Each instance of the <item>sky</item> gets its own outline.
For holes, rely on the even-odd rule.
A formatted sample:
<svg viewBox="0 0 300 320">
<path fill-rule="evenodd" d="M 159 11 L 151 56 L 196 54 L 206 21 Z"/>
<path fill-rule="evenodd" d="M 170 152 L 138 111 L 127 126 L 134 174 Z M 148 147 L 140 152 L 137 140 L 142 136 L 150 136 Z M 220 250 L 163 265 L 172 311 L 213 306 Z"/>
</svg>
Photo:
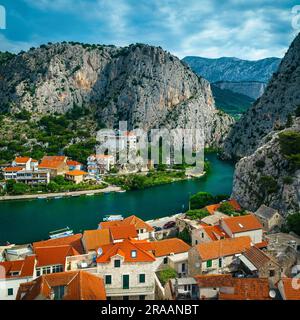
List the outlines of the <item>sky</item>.
<svg viewBox="0 0 300 320">
<path fill-rule="evenodd" d="M 151 45 L 160 46 L 180 58 L 190 55 L 214 58 L 226 56 L 254 60 L 270 57 L 282 57 L 293 39 L 300 31 L 300 7 L 292 9 L 296 4 L 300 5 L 300 1 L 277 0 L 132 0 L 0 0 L 0 6 L 4 7 L 6 12 L 6 29 L 0 29 L 0 51 L 7 51 L 18 52 L 50 42 L 73 41 L 102 44 L 113 44 L 119 46 L 124 46 L 134 43 L 146 43 Z M 0 28 L 1 26 L 1 9 L 0 11 Z"/>
</svg>

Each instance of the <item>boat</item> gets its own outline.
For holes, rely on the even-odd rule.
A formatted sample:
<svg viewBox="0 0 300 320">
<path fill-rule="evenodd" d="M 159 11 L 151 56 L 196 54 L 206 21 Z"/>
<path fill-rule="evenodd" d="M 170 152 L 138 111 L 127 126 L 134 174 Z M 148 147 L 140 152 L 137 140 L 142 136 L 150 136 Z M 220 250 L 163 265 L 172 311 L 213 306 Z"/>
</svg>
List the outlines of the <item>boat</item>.
<svg viewBox="0 0 300 320">
<path fill-rule="evenodd" d="M 73 230 L 72 230 L 68 227 L 65 228 L 49 232 L 49 235 L 50 239 L 56 239 L 65 237 L 70 236 L 74 234 Z"/>
<path fill-rule="evenodd" d="M 42 200 L 47 199 L 47 197 L 45 196 L 40 196 L 38 197 L 37 198 L 37 199 Z"/>
<path fill-rule="evenodd" d="M 88 194 L 85 195 L 87 196 L 94 196 L 96 194 L 92 193 L 88 193 Z"/>
<path fill-rule="evenodd" d="M 73 194 L 72 197 L 80 197 L 80 194 Z"/>
<path fill-rule="evenodd" d="M 116 192 L 120 193 L 125 193 L 127 191 L 125 190 L 121 190 Z"/>
<path fill-rule="evenodd" d="M 54 197 L 54 199 L 61 199 L 63 197 L 61 196 L 58 196 Z"/>
<path fill-rule="evenodd" d="M 115 221 L 122 220 L 124 219 L 122 215 L 106 215 L 103 219 L 103 221 L 108 221 L 106 222 L 111 221 Z"/>
</svg>

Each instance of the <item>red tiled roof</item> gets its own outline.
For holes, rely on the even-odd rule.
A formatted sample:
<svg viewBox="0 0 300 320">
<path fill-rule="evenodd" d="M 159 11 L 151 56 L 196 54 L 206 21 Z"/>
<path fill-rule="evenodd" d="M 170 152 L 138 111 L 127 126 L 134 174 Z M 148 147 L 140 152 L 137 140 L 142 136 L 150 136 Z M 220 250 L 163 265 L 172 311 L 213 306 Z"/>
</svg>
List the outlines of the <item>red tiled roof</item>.
<svg viewBox="0 0 300 320">
<path fill-rule="evenodd" d="M 126 238 L 123 242 L 102 246 L 103 254 L 97 258 L 97 263 L 108 263 L 112 257 L 118 254 L 122 256 L 125 262 L 151 262 L 155 261 L 155 257 L 144 248 L 145 241 L 141 241 L 141 246 L 138 241 L 132 241 Z M 131 255 L 132 251 L 136 251 L 136 258 L 133 258 Z"/>
<path fill-rule="evenodd" d="M 153 227 L 148 224 L 141 219 L 135 216 L 136 215 L 132 215 L 122 220 L 113 221 L 101 222 L 99 223 L 99 227 L 102 229 L 108 228 L 116 226 L 129 225 L 134 225 L 136 229 L 136 230 L 143 229 L 144 229 L 148 232 L 150 232 L 154 231 Z"/>
<path fill-rule="evenodd" d="M 69 236 L 65 237 L 56 239 L 51 239 L 43 241 L 35 242 L 34 241 L 33 246 L 34 250 L 39 247 L 51 247 L 67 245 L 71 245 L 79 254 L 83 254 L 84 252 L 81 241 L 82 235 L 83 234 L 76 234 Z"/>
<path fill-rule="evenodd" d="M 210 214 L 214 214 L 221 205 L 223 203 L 218 203 L 220 204 L 216 204 L 210 205 L 205 207 Z M 233 207 L 235 211 L 241 211 L 242 208 L 241 207 L 237 201 L 233 199 L 231 199 L 225 202 L 231 204 L 232 208 Z"/>
<path fill-rule="evenodd" d="M 249 215 L 233 217 L 225 218 L 224 217 L 223 221 L 228 227 L 231 231 L 233 233 L 238 233 L 261 229 L 263 228 L 261 224 L 257 218 L 253 215 L 249 214 Z"/>
<path fill-rule="evenodd" d="M 64 246 L 46 247 L 41 247 L 35 248 L 35 252 L 37 261 L 37 267 L 41 267 L 53 265 L 62 265 L 64 266 L 66 261 L 66 257 L 71 256 L 77 255 L 79 254 L 72 246 L 68 245 L 62 245 Z"/>
<path fill-rule="evenodd" d="M 3 278 L 10 279 L 32 277 L 34 272 L 35 264 L 35 257 L 33 254 L 32 256 L 28 256 L 23 260 L 14 261 L 0 262 L 0 279 L 5 279 Z M 13 272 L 19 272 L 19 276 L 11 276 L 10 273 Z M 1 267 L 3 268 L 1 271 Z"/>
<path fill-rule="evenodd" d="M 83 237 L 82 240 L 85 244 L 86 250 L 89 251 L 95 251 L 100 247 L 111 243 L 110 233 L 109 229 L 104 229 L 102 230 L 88 230 L 84 231 Z"/>
<path fill-rule="evenodd" d="M 251 239 L 247 236 L 243 237 L 224 239 L 210 242 L 206 243 L 202 243 L 195 246 L 202 260 L 205 261 L 222 257 L 229 256 L 243 252 L 246 249 L 250 248 L 251 244 Z"/>
<path fill-rule="evenodd" d="M 204 227 L 203 225 L 203 229 L 212 240 L 214 241 L 218 240 L 222 238 L 229 238 L 229 236 L 221 227 L 216 225 L 216 226 L 205 225 Z"/>
<path fill-rule="evenodd" d="M 260 249 L 265 248 L 268 246 L 268 241 L 266 240 L 264 241 L 263 241 L 259 243 L 254 244 L 255 246 L 256 247 Z"/>
<path fill-rule="evenodd" d="M 119 225 L 121 226 L 116 226 L 110 227 L 111 237 L 112 235 L 113 240 L 119 240 L 123 239 L 134 238 L 138 237 L 137 231 L 133 225 Z"/>
<path fill-rule="evenodd" d="M 298 278 L 282 278 L 283 290 L 284 296 L 283 298 L 287 300 L 300 300 L 300 279 Z"/>
<path fill-rule="evenodd" d="M 218 275 L 211 274 L 209 275 L 194 276 L 200 288 L 219 288 L 220 291 L 219 296 L 219 300 L 270 300 L 269 291 L 269 282 L 267 278 L 233 278 L 231 274 L 224 274 Z M 206 296 L 201 296 L 200 299 L 206 299 Z"/>
<path fill-rule="evenodd" d="M 15 160 L 16 163 L 20 163 L 25 164 L 32 158 L 29 157 L 16 157 Z"/>
<path fill-rule="evenodd" d="M 21 171 L 24 169 L 21 167 L 8 167 L 4 169 L 4 172 L 16 172 Z"/>
<path fill-rule="evenodd" d="M 80 165 L 81 167 L 82 164 L 80 162 L 72 160 L 68 160 L 67 163 L 68 166 L 76 166 Z"/>
<path fill-rule="evenodd" d="M 29 283 L 21 284 L 17 296 L 17 300 L 33 300 L 38 299 L 45 300 L 51 299 L 52 288 L 59 286 L 65 286 L 65 294 L 62 298 L 62 300 L 106 300 L 106 294 L 103 279 L 99 277 L 84 271 L 72 271 L 70 272 L 66 272 L 44 275 Z"/>
<path fill-rule="evenodd" d="M 155 257 L 167 256 L 171 254 L 172 253 L 177 254 L 187 252 L 191 247 L 186 243 L 180 239 L 176 238 L 172 238 L 174 239 L 167 239 L 159 241 L 150 242 L 152 246 L 153 253 Z"/>
</svg>

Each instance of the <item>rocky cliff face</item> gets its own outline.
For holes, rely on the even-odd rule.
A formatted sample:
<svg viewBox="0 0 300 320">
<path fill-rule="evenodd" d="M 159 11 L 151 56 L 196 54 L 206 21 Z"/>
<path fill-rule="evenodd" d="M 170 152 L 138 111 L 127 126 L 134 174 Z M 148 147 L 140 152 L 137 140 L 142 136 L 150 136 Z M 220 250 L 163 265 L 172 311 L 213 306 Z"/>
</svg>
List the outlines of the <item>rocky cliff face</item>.
<svg viewBox="0 0 300 320">
<path fill-rule="evenodd" d="M 253 81 L 257 81 L 267 83 L 271 77 L 273 73 L 277 71 L 279 65 L 281 60 L 278 58 L 270 58 L 254 61 L 243 60 L 236 58 L 225 57 L 217 59 L 211 59 L 199 57 L 186 57 L 182 60 L 187 63 L 196 73 L 202 76 L 211 82 L 226 81 L 234 82 Z"/>
<path fill-rule="evenodd" d="M 242 206 L 250 210 L 257 210 L 260 205 L 264 204 L 277 209 L 285 216 L 290 212 L 298 212 L 300 209 L 300 170 L 296 170 L 291 167 L 291 163 L 282 153 L 279 140 L 279 135 L 288 131 L 292 131 L 300 133 L 300 118 L 298 118 L 292 127 L 283 130 L 279 132 L 270 132 L 268 136 L 262 141 L 260 147 L 251 155 L 243 158 L 237 163 L 235 172 L 233 192 L 232 196 L 239 201 Z"/>
<path fill-rule="evenodd" d="M 288 118 L 295 113 L 296 108 L 300 103 L 300 35 L 298 35 L 291 45 L 279 68 L 278 72 L 274 74 L 266 89 L 265 93 L 256 102 L 233 128 L 230 133 L 224 145 L 225 153 L 226 157 L 235 157 L 239 158 L 250 155 L 255 151 L 261 142 L 262 138 L 272 131 L 285 127 Z"/>
<path fill-rule="evenodd" d="M 255 100 L 261 97 L 264 92 L 266 87 L 266 83 L 260 82 L 250 81 L 240 82 L 236 82 L 220 81 L 213 84 L 223 90 L 229 90 L 234 92 L 237 93 L 245 95 Z"/>
<path fill-rule="evenodd" d="M 28 52 L 19 54 L 0 66 L 0 110 L 4 111 L 15 112 L 25 109 L 35 114 L 64 113 L 75 106 L 93 107 L 96 111 L 97 116 L 106 127 L 116 126 L 120 120 L 127 120 L 130 129 L 138 127 L 148 129 L 166 125 L 177 128 L 183 126 L 187 128 L 191 126 L 204 128 L 208 145 L 220 145 L 233 121 L 229 116 L 219 112 L 215 107 L 209 83 L 196 75 L 184 64 L 178 59 L 160 48 L 140 44 L 122 48 L 111 46 L 89 45 L 63 43 L 42 46 L 37 49 L 32 49 Z"/>
</svg>

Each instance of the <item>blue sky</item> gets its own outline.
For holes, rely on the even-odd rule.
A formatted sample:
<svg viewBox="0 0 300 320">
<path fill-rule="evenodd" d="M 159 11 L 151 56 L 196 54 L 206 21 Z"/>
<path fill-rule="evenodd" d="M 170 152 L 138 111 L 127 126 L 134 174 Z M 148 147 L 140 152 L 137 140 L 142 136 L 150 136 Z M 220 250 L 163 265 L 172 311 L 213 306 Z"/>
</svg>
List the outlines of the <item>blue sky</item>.
<svg viewBox="0 0 300 320">
<path fill-rule="evenodd" d="M 138 42 L 159 46 L 182 58 L 187 55 L 195 55 L 214 58 L 224 56 L 235 56 L 239 58 L 254 60 L 271 56 L 283 56 L 292 40 L 299 31 L 292 28 L 292 8 L 300 2 L 287 0 L 283 1 L 272 0 L 230 0 L 226 1 L 218 0 L 0 0 L 0 4 L 6 8 L 7 30 L 0 30 L 0 50 L 18 52 L 47 42 L 74 41 L 89 43 L 114 44 L 120 46 Z"/>
</svg>

